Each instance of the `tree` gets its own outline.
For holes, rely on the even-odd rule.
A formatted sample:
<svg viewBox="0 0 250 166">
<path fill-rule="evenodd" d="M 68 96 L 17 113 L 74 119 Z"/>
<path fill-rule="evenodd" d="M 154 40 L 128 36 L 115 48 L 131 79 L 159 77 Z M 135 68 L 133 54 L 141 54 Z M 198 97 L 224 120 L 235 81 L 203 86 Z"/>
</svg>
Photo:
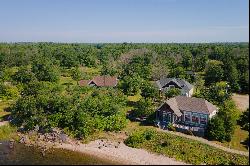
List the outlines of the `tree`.
<svg viewBox="0 0 250 166">
<path fill-rule="evenodd" d="M 239 76 L 238 71 L 236 67 L 236 63 L 233 61 L 233 57 L 228 55 L 228 56 L 225 57 L 223 61 L 224 65 L 224 80 L 228 81 L 230 85 L 230 88 L 235 92 L 239 91 L 239 87 L 240 88 L 238 81 L 239 83 Z"/>
<path fill-rule="evenodd" d="M 122 82 L 121 83 L 121 88 L 126 95 L 134 95 L 138 93 L 141 87 L 143 80 L 140 76 L 136 75 L 132 76 L 126 76 L 124 77 Z"/>
<path fill-rule="evenodd" d="M 184 67 L 179 66 L 178 67 L 171 69 L 169 76 L 169 77 L 180 78 L 185 78 L 186 77 L 186 73 L 184 69 L 182 68 Z"/>
<path fill-rule="evenodd" d="M 180 95 L 181 95 L 181 90 L 178 88 L 172 88 L 168 89 L 165 93 L 165 97 L 168 98 L 174 97 Z"/>
<path fill-rule="evenodd" d="M 11 100 L 18 98 L 19 94 L 19 91 L 17 87 L 12 85 L 6 85 L 2 83 L 0 83 L 0 99 L 8 100 L 13 99 Z"/>
<path fill-rule="evenodd" d="M 76 68 L 72 68 L 71 71 L 71 75 L 74 80 L 79 80 L 80 79 L 82 75 L 81 72 L 78 67 L 74 67 Z"/>
<path fill-rule="evenodd" d="M 192 57 L 193 59 L 191 52 L 189 51 L 187 51 L 183 54 L 182 59 L 182 63 L 183 67 L 187 69 L 192 67 L 192 59 L 193 61 Z"/>
<path fill-rule="evenodd" d="M 194 64 L 194 70 L 198 72 L 200 72 L 204 70 L 206 66 L 206 64 L 208 60 L 208 56 L 206 55 L 198 55 L 195 57 Z"/>
<path fill-rule="evenodd" d="M 35 74 L 31 72 L 31 70 L 27 67 L 20 67 L 20 70 L 19 68 L 18 72 L 15 73 L 12 78 L 17 82 L 23 83 L 27 83 L 31 81 L 36 80 Z"/>
<path fill-rule="evenodd" d="M 247 110 L 243 112 L 241 116 L 240 115 L 239 123 L 243 129 L 249 131 L 249 108 L 247 108 Z"/>
<path fill-rule="evenodd" d="M 149 116 L 154 113 L 155 110 L 154 107 L 152 99 L 146 98 L 148 99 L 141 98 L 136 105 L 136 109 L 134 111 L 133 115 L 137 117 L 143 116 L 147 116 L 145 117 Z"/>
<path fill-rule="evenodd" d="M 223 67 L 223 63 L 220 61 L 214 60 L 210 60 L 207 65 L 205 71 L 205 84 L 208 85 L 212 85 L 210 84 L 215 83 L 221 81 L 223 78 L 223 72 L 224 74 Z"/>
<path fill-rule="evenodd" d="M 38 80 L 40 81 L 44 81 L 57 82 L 59 79 L 59 73 L 58 66 L 53 65 L 53 63 L 48 59 L 38 59 L 37 62 L 36 60 L 32 66 L 32 71 L 35 75 Z"/>
<path fill-rule="evenodd" d="M 231 141 L 232 136 L 234 132 L 237 122 L 237 120 L 239 116 L 239 114 L 233 101 L 232 100 L 228 100 L 224 102 L 224 103 L 220 108 L 218 113 L 209 121 L 207 130 L 207 134 L 208 138 L 220 141 Z"/>
<path fill-rule="evenodd" d="M 226 137 L 226 134 L 225 127 L 223 119 L 222 119 L 217 116 L 213 117 L 208 123 L 207 132 L 207 136 L 208 138 L 213 140 L 224 141 Z"/>
<path fill-rule="evenodd" d="M 145 98 L 153 98 L 151 99 L 155 98 L 158 98 L 159 94 L 159 92 L 157 88 L 149 82 L 145 81 L 144 81 L 141 88 L 141 95 Z"/>
</svg>

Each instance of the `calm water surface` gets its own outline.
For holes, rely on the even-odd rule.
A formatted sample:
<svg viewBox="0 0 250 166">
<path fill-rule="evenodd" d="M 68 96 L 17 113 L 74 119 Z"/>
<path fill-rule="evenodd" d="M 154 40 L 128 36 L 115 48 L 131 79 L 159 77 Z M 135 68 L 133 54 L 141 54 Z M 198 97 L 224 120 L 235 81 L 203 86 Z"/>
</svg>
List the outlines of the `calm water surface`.
<svg viewBox="0 0 250 166">
<path fill-rule="evenodd" d="M 58 164 L 63 165 L 96 165 L 115 165 L 122 164 L 109 160 L 107 160 L 94 157 L 90 155 L 85 154 L 62 149 L 52 149 L 47 151 L 45 156 L 42 156 L 42 154 L 40 150 L 34 147 L 28 147 L 22 144 L 15 144 L 14 149 L 9 149 L 8 144 L 8 142 L 0 141 L 0 165 L 16 165 L 33 164 L 40 165 L 38 164 L 45 165 L 54 165 Z"/>
</svg>

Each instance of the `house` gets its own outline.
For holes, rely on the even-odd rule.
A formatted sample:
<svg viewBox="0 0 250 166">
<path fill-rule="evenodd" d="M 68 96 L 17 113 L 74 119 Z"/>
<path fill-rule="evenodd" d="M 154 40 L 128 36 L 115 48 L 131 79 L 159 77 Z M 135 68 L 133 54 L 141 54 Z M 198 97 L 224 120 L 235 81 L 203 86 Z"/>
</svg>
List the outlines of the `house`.
<svg viewBox="0 0 250 166">
<path fill-rule="evenodd" d="M 177 88 L 181 90 L 181 95 L 189 97 L 191 97 L 193 93 L 194 86 L 192 85 L 188 82 L 182 79 L 178 78 L 170 78 L 164 77 L 159 80 L 155 82 L 157 83 L 156 84 L 160 91 L 163 92 L 164 92 L 170 89 L 171 88 Z"/>
<path fill-rule="evenodd" d="M 91 80 L 81 80 L 77 83 L 81 86 L 90 86 L 105 87 L 113 87 L 117 86 L 118 80 L 116 77 L 112 76 L 108 76 L 104 75 L 106 76 L 96 76 Z"/>
<path fill-rule="evenodd" d="M 181 96 L 177 96 L 173 98 L 171 98 L 163 103 L 156 111 L 156 122 L 159 127 L 166 126 L 170 123 L 178 129 L 186 129 L 199 132 L 203 135 L 208 123 L 208 120 L 213 117 L 217 113 L 218 109 L 217 107 L 206 100 L 204 99 L 192 97 Z"/>
</svg>

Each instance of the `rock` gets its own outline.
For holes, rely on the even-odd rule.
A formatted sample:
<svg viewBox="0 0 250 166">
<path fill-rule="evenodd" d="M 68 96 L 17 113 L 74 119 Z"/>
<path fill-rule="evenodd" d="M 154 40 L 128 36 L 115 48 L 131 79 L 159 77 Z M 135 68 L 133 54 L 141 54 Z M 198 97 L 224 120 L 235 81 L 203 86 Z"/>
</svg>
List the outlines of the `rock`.
<svg viewBox="0 0 250 166">
<path fill-rule="evenodd" d="M 116 148 L 118 148 L 117 144 L 115 147 Z"/>
</svg>

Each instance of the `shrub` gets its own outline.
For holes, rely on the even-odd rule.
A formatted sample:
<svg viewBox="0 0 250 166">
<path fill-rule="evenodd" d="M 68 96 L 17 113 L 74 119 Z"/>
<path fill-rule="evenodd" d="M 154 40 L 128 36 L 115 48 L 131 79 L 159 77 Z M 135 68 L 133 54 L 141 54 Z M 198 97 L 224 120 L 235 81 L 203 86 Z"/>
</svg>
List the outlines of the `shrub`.
<svg viewBox="0 0 250 166">
<path fill-rule="evenodd" d="M 156 131 L 151 129 L 146 129 L 146 131 L 144 131 L 143 135 L 146 140 L 150 140 L 155 137 L 156 133 Z"/>
<path fill-rule="evenodd" d="M 174 124 L 170 123 L 167 125 L 167 129 L 171 131 L 176 131 L 176 128 L 172 125 Z"/>
<path fill-rule="evenodd" d="M 138 146 L 138 144 L 143 143 L 141 142 L 145 141 L 145 138 L 141 132 L 136 132 L 134 133 L 130 136 L 124 141 L 126 145 L 127 145 L 134 148 Z"/>
</svg>

